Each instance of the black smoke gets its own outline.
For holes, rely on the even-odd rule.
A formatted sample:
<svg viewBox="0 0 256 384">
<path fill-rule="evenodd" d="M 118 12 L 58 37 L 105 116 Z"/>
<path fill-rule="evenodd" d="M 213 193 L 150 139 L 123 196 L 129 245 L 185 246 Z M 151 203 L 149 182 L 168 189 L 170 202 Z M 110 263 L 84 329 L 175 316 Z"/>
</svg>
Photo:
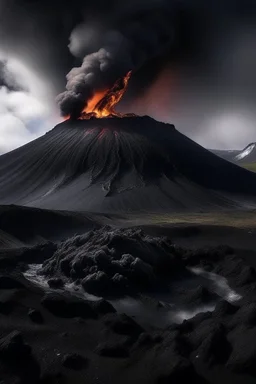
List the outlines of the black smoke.
<svg viewBox="0 0 256 384">
<path fill-rule="evenodd" d="M 254 74 L 255 55 L 252 48 L 256 25 L 256 3 L 252 0 L 177 0 L 173 1 L 145 0 L 131 0 L 126 2 L 122 0 L 96 0 L 92 1 L 80 0 L 57 0 L 53 3 L 49 0 L 2 0 L 0 4 L 0 26 L 1 42 L 0 47 L 15 53 L 33 63 L 42 78 L 50 79 L 54 87 L 56 96 L 66 88 L 66 75 L 73 68 L 81 68 L 84 57 L 99 52 L 102 48 L 111 47 L 112 61 L 108 56 L 102 67 L 107 68 L 107 76 L 100 76 L 96 79 L 95 88 L 103 87 L 128 69 L 135 68 L 128 92 L 122 102 L 121 107 L 126 112 L 136 108 L 136 98 L 146 93 L 163 69 L 179 68 L 179 92 L 182 96 L 178 112 L 179 116 L 186 117 L 186 121 L 180 122 L 173 113 L 179 95 L 172 94 L 172 106 L 163 114 L 150 106 L 150 114 L 154 117 L 176 123 L 179 129 L 197 140 L 201 135 L 201 126 L 204 122 L 204 117 L 227 107 L 239 110 L 241 106 L 245 105 L 254 111 L 256 102 L 256 80 Z M 80 90 L 80 81 L 77 86 L 71 87 L 71 98 L 80 109 L 80 96 L 86 100 L 95 87 Z M 203 133 L 208 138 L 203 144 L 220 146 L 227 145 L 227 138 L 216 141 L 207 126 L 203 125 Z M 255 139 L 251 130 L 243 141 L 241 134 L 236 142 L 241 146 Z M 149 113 L 147 108 L 141 107 L 133 112 Z M 242 49 L 238 52 L 231 46 L 237 43 Z M 101 60 L 105 61 L 105 53 L 103 49 Z M 170 85 L 166 82 L 165 88 L 169 90 Z"/>
<path fill-rule="evenodd" d="M 79 56 L 89 52 L 83 59 L 82 66 L 73 68 L 67 75 L 67 80 L 66 91 L 57 97 L 63 115 L 79 115 L 85 104 L 93 95 L 95 91 L 109 87 L 118 78 L 125 75 L 128 71 L 136 69 L 140 67 L 151 58 L 157 56 L 163 52 L 171 45 L 174 40 L 174 17 L 175 13 L 174 4 L 168 4 L 164 1 L 150 1 L 146 2 L 136 2 L 133 7 L 131 2 L 127 8 L 122 7 L 118 13 L 119 7 L 114 10 L 114 15 L 111 15 L 112 23 L 103 27 L 99 20 L 96 25 L 100 25 L 99 30 L 94 26 L 81 25 L 74 30 L 71 35 L 70 50 Z M 99 48 L 89 54 L 91 48 Z M 90 47 L 93 40 L 95 45 Z M 90 38 L 86 38 L 87 34 Z"/>
</svg>

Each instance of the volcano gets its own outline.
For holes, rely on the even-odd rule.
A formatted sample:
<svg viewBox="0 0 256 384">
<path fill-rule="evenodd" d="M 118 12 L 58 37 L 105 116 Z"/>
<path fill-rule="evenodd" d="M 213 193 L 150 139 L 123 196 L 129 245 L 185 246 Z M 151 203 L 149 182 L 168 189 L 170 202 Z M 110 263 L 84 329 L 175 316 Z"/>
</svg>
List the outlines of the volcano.
<svg viewBox="0 0 256 384">
<path fill-rule="evenodd" d="M 137 211 L 154 212 L 179 212 L 223 209 L 250 206 L 256 201 L 256 175 L 218 157 L 192 141 L 177 131 L 174 126 L 158 122 L 149 117 L 113 117 L 100 119 L 94 118 L 82 120 L 68 120 L 58 125 L 45 135 L 26 145 L 0 157 L 0 204 L 4 205 L 11 204 L 59 210 L 107 212 Z"/>
</svg>

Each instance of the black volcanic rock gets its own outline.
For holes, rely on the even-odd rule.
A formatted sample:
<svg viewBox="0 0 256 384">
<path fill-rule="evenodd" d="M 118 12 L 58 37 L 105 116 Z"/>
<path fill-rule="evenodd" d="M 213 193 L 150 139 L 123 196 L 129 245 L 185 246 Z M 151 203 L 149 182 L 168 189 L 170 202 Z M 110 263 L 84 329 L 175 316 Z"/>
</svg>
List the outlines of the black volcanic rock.
<svg viewBox="0 0 256 384">
<path fill-rule="evenodd" d="M 0 292 L 0 314 L 10 314 L 17 304 L 16 291 L 17 290 L 3 290 L 1 291 Z"/>
<path fill-rule="evenodd" d="M 83 236 L 77 236 L 59 244 L 57 250 L 52 257 L 45 261 L 40 272 L 48 277 L 62 276 L 63 281 L 74 281 L 78 285 L 80 284 L 87 292 L 98 296 L 109 297 L 120 297 L 127 294 L 132 295 L 142 291 L 148 291 L 153 288 L 163 287 L 169 278 L 190 275 L 180 257 L 179 253 L 168 239 L 164 237 L 153 237 L 148 235 L 141 230 L 135 229 L 114 229 L 110 227 L 104 227 L 99 230 L 89 232 Z"/>
<path fill-rule="evenodd" d="M 116 311 L 114 307 L 107 301 L 103 299 L 99 299 L 101 300 L 92 301 L 90 304 L 95 311 L 97 313 L 103 315 L 110 313 L 115 313 Z"/>
<path fill-rule="evenodd" d="M 51 278 L 53 279 L 49 279 L 48 282 L 47 282 L 50 288 L 57 289 L 62 288 L 64 285 L 64 283 L 62 279 L 58 278 Z"/>
<path fill-rule="evenodd" d="M 30 309 L 28 313 L 28 315 L 33 322 L 38 324 L 42 324 L 44 321 L 44 319 L 41 312 L 39 310 L 31 309 Z"/>
<path fill-rule="evenodd" d="M 21 333 L 17 331 L 14 331 L 0 339 L 0 365 L 4 366 L 4 373 L 8 374 L 13 382 L 18 378 L 20 383 L 34 384 L 38 382 L 40 375 L 40 366 L 34 358 L 32 354 L 31 348 L 29 345 L 25 344 Z"/>
<path fill-rule="evenodd" d="M 64 356 L 62 364 L 63 364 L 63 366 L 69 369 L 78 370 L 80 370 L 86 367 L 88 362 L 88 360 L 84 357 L 78 354 L 68 354 Z"/>
<path fill-rule="evenodd" d="M 67 318 L 77 317 L 86 318 L 95 318 L 96 314 L 94 310 L 88 301 L 77 298 L 71 295 L 65 294 L 47 293 L 43 298 L 41 302 L 44 307 L 56 316 Z"/>
<path fill-rule="evenodd" d="M 198 145 L 180 133 L 171 125 L 158 122 L 148 117 L 126 118 L 110 118 L 73 121 L 69 120 L 56 126 L 53 130 L 33 142 L 0 157 L 1 178 L 0 183 L 0 204 L 15 204 L 42 208 L 77 211 L 85 210 L 107 212 L 133 211 L 170 212 L 226 208 L 244 204 L 238 195 L 255 203 L 256 187 L 256 175 L 222 159 Z"/>
<path fill-rule="evenodd" d="M 190 290 L 191 291 L 185 290 L 180 297 L 181 302 L 189 306 L 196 306 L 209 303 L 214 302 L 217 300 L 219 300 L 219 296 L 214 293 L 210 292 L 206 287 L 200 285 L 194 289 Z"/>
<path fill-rule="evenodd" d="M 82 281 L 82 285 L 85 290 L 89 293 L 102 296 L 105 295 L 111 295 L 113 292 L 114 287 L 111 280 L 107 275 L 107 274 L 102 271 L 99 271 L 92 274 L 87 275 Z"/>
<path fill-rule="evenodd" d="M 114 332 L 118 334 L 131 336 L 133 337 L 137 337 L 144 331 L 142 327 L 136 323 L 133 319 L 128 316 L 124 314 L 118 315 L 119 314 L 115 314 L 111 315 L 107 315 L 109 316 L 105 319 L 105 324 Z"/>
</svg>

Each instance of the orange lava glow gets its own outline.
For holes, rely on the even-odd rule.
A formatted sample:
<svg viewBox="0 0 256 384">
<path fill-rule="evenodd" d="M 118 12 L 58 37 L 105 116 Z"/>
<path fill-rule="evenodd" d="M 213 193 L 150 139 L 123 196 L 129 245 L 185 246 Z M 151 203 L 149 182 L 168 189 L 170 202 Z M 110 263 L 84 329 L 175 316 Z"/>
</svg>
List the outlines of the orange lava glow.
<svg viewBox="0 0 256 384">
<path fill-rule="evenodd" d="M 127 89 L 132 72 L 130 71 L 124 77 L 117 80 L 112 88 L 106 91 L 97 92 L 94 96 L 88 103 L 88 104 L 82 113 L 80 119 L 100 118 L 111 117 L 124 117 L 128 115 L 123 115 L 115 111 L 115 107 L 117 103 L 121 100 L 124 94 Z"/>
<path fill-rule="evenodd" d="M 177 116 L 181 115 L 183 113 L 182 96 L 180 91 L 182 86 L 182 80 L 179 68 L 173 66 L 172 68 L 166 68 L 161 71 L 149 87 L 145 88 L 145 91 L 140 93 L 136 98 L 136 95 L 133 99 L 127 100 L 125 108 L 127 112 L 132 112 L 138 115 L 148 115 L 159 121 L 168 122 Z"/>
<path fill-rule="evenodd" d="M 106 94 L 108 91 L 106 90 L 104 91 L 99 91 L 94 94 L 93 98 L 89 100 L 87 106 L 84 108 L 83 113 L 91 113 L 99 102 L 99 101 L 103 99 L 103 98 Z"/>
</svg>

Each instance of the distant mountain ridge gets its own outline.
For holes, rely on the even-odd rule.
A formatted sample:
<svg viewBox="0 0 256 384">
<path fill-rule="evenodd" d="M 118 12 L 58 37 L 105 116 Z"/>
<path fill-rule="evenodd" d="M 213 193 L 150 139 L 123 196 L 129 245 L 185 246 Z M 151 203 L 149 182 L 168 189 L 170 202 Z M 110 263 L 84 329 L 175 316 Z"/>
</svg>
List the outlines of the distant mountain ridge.
<svg viewBox="0 0 256 384">
<path fill-rule="evenodd" d="M 249 143 L 244 149 L 240 150 L 211 150 L 213 153 L 226 160 L 230 161 L 234 163 L 242 164 L 246 164 L 255 163 L 256 161 L 256 142 Z"/>
</svg>

